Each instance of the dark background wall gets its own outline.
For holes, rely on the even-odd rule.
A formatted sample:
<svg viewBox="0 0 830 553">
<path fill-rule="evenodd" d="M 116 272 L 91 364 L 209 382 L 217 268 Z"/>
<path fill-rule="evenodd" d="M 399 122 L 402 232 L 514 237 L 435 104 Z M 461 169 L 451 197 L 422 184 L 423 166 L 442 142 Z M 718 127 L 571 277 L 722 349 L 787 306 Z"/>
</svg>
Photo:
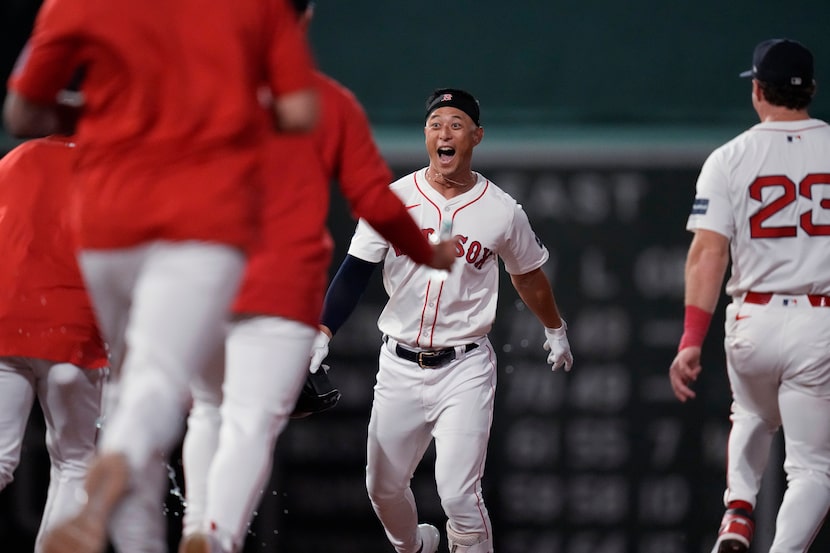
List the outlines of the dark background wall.
<svg viewBox="0 0 830 553">
<path fill-rule="evenodd" d="M 752 47 L 760 40 L 774 36 L 788 36 L 803 41 L 816 53 L 820 84 L 830 57 L 830 44 L 826 39 L 828 3 L 819 1 L 784 4 L 770 0 L 703 1 L 666 3 L 658 0 L 554 2 L 535 0 L 509 3 L 490 0 L 424 0 L 417 2 L 379 2 L 375 0 L 322 1 L 318 5 L 311 35 L 320 67 L 351 87 L 364 102 L 373 121 L 378 126 L 417 123 L 421 102 L 432 88 L 440 86 L 469 87 L 485 106 L 484 124 L 581 125 L 743 125 L 752 114 L 747 101 L 748 89 L 737 81 L 737 74 L 750 66 Z M 0 10 L 0 62 L 6 74 L 28 31 L 28 27 L 40 0 L 3 0 Z M 830 104 L 823 101 L 819 107 L 826 114 Z"/>
<path fill-rule="evenodd" d="M 821 87 L 830 55 L 825 35 L 828 7 L 818 2 L 788 6 L 766 1 L 667 3 L 646 0 L 623 3 L 595 0 L 564 5 L 534 0 L 511 4 L 478 0 L 391 2 L 320 2 L 311 35 L 320 67 L 353 89 L 367 109 L 384 153 L 398 176 L 424 165 L 421 107 L 425 96 L 435 86 L 470 88 L 482 101 L 485 140 L 476 153 L 476 168 L 520 200 L 553 255 L 547 269 L 568 324 L 577 364 L 572 372 L 551 374 L 544 362 L 542 330 L 503 277 L 499 315 L 491 338 L 499 354 L 499 389 L 485 485 L 499 553 L 705 553 L 710 550 L 721 514 L 729 398 L 722 353 L 722 310 L 718 311 L 704 351 L 705 372 L 698 385 L 699 399 L 682 406 L 671 395 L 666 374 L 682 329 L 682 270 L 689 238 L 684 228 L 699 166 L 710 150 L 756 121 L 749 102 L 749 85 L 735 76 L 750 65 L 753 44 L 772 35 L 803 40 L 816 54 L 820 89 L 812 114 L 828 120 L 830 104 Z M 330 362 L 344 398 L 333 412 L 291 423 L 279 443 L 274 475 L 250 532 L 246 553 L 267 551 L 369 553 L 391 551 L 366 499 L 364 485 L 365 439 L 379 340 L 375 322 L 384 298 L 378 278 L 362 304 L 332 344 Z M 48 465 L 38 413 L 34 414 L 15 483 L 0 495 L 0 551 L 30 551 L 45 493 Z M 6 75 L 27 33 L 38 0 L 3 0 L 0 10 L 0 62 Z M 783 483 L 778 443 L 759 503 L 756 553 L 769 544 Z M 432 450 L 413 481 L 423 520 L 442 528 L 445 523 L 431 477 Z M 334 268 L 345 251 L 354 224 L 337 193 L 330 223 L 338 247 Z M 181 517 L 181 501 L 171 493 L 165 505 L 174 545 Z M 178 486 L 182 483 L 177 452 L 170 461 Z M 830 550 L 830 540 L 822 533 L 813 551 Z"/>
<path fill-rule="evenodd" d="M 830 60 L 830 46 L 825 39 L 827 4 L 818 2 L 783 5 L 769 0 L 724 2 L 713 0 L 668 3 L 657 0 L 557 2 L 538 0 L 504 2 L 471 0 L 404 2 L 353 1 L 320 3 L 312 34 L 321 66 L 347 81 L 364 101 L 379 124 L 413 121 L 413 109 L 432 87 L 454 85 L 471 88 L 487 108 L 485 123 L 576 124 L 654 124 L 691 123 L 697 125 L 744 121 L 747 116 L 747 90 L 736 83 L 736 74 L 750 66 L 752 46 L 770 36 L 792 36 L 812 47 L 819 60 Z"/>
</svg>

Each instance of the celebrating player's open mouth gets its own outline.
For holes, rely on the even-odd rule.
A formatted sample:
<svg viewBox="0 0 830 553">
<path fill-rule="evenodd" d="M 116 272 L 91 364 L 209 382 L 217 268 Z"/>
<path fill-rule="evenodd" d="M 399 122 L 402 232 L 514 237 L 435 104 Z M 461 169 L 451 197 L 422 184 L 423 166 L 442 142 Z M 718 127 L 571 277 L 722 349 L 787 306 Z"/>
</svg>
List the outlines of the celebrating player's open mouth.
<svg viewBox="0 0 830 553">
<path fill-rule="evenodd" d="M 444 164 L 451 162 L 455 154 L 455 149 L 451 148 L 439 148 L 437 151 L 439 160 Z"/>
</svg>

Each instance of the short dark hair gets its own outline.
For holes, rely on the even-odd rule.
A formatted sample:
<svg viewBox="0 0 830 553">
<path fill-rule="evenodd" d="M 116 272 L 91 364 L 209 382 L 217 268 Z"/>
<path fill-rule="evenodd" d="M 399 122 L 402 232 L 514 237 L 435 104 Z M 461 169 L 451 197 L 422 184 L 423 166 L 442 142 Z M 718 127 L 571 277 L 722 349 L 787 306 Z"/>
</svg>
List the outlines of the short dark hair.
<svg viewBox="0 0 830 553">
<path fill-rule="evenodd" d="M 760 89 L 765 99 L 770 105 L 781 106 L 791 110 L 802 110 L 807 108 L 811 102 L 816 90 L 815 81 L 806 86 L 797 86 L 773 84 L 761 81 L 757 81 Z"/>
<path fill-rule="evenodd" d="M 292 5 L 294 8 L 296 13 L 299 15 L 304 14 L 310 3 L 310 0 L 292 0 Z"/>
</svg>

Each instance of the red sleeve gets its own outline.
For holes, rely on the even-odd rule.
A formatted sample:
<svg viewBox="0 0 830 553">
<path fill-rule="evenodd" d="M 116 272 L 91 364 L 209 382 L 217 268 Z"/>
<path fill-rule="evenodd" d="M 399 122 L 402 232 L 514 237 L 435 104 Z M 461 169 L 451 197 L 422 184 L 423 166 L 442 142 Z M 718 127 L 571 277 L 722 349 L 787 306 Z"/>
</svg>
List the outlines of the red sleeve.
<svg viewBox="0 0 830 553">
<path fill-rule="evenodd" d="M 77 42 L 85 11 L 83 1 L 69 2 L 65 0 L 46 0 L 38 13 L 32 34 L 26 46 L 20 54 L 8 82 L 8 87 L 30 101 L 42 104 L 53 104 L 56 100 L 57 93 L 69 82 L 75 69 L 79 66 Z"/>
<path fill-rule="evenodd" d="M 271 41 L 269 52 L 268 66 L 269 82 L 272 93 L 276 96 L 314 87 L 314 72 L 315 66 L 306 34 L 301 27 L 293 10 L 286 0 L 281 0 L 273 3 L 276 8 L 273 30 L 270 35 Z"/>
<path fill-rule="evenodd" d="M 329 161 L 335 172 L 335 176 L 354 216 L 364 219 L 388 241 L 418 263 L 428 263 L 432 258 L 432 248 L 399 199 L 389 188 L 392 175 L 373 138 L 369 121 L 362 107 L 352 93 L 343 87 L 330 82 L 329 85 L 339 88 L 338 96 L 328 95 L 323 99 L 337 102 L 341 123 L 325 129 L 340 128 L 341 136 L 336 158 Z"/>
<path fill-rule="evenodd" d="M 394 193 L 389 192 L 393 199 L 387 202 L 385 197 L 380 199 L 374 210 L 379 216 L 365 218 L 368 223 L 383 237 L 417 263 L 424 264 L 431 262 L 433 253 L 431 246 L 415 222 Z"/>
</svg>

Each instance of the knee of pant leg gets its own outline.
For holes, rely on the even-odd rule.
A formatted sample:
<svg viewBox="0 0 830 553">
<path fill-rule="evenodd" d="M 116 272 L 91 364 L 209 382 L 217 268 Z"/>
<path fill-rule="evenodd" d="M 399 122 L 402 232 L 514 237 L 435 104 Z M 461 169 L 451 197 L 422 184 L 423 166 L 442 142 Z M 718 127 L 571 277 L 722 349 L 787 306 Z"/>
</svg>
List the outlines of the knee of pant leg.
<svg viewBox="0 0 830 553">
<path fill-rule="evenodd" d="M 487 511 L 480 494 L 470 493 L 465 495 L 449 498 L 441 498 L 441 505 L 448 519 L 453 522 L 453 526 L 460 531 L 464 533 L 469 532 L 487 534 L 489 525 L 486 515 Z"/>
<path fill-rule="evenodd" d="M 279 435 L 287 422 L 287 416 L 278 415 L 254 402 L 248 405 L 226 400 L 220 410 L 221 424 L 225 427 L 232 430 L 237 436 L 244 439 L 259 440 L 267 440 Z"/>
<path fill-rule="evenodd" d="M 790 486 L 797 482 L 812 486 L 817 486 L 830 491 L 830 473 L 824 470 L 819 470 L 802 467 L 797 467 L 785 461 L 784 467 L 787 474 L 787 479 Z"/>
<path fill-rule="evenodd" d="M 484 534 L 478 533 L 460 533 L 455 531 L 448 520 L 446 528 L 450 553 L 493 553 L 492 541 L 490 537 Z"/>
<path fill-rule="evenodd" d="M 408 483 L 400 484 L 387 479 L 378 478 L 371 473 L 367 471 L 366 482 L 366 488 L 370 499 L 374 504 L 387 502 L 400 499 L 405 495 Z"/>
</svg>

